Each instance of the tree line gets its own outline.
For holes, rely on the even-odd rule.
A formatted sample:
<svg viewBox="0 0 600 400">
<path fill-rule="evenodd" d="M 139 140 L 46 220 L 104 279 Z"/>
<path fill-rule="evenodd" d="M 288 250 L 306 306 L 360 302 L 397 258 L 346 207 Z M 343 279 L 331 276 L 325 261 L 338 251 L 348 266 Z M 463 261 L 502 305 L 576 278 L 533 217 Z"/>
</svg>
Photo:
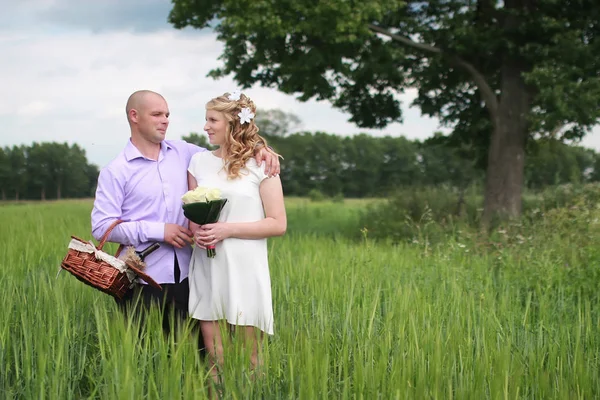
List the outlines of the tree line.
<svg viewBox="0 0 600 400">
<path fill-rule="evenodd" d="M 264 134 L 271 146 L 283 156 L 281 173 L 285 194 L 289 196 L 306 196 L 312 191 L 318 191 L 327 196 L 342 196 L 352 198 L 386 196 L 399 187 L 415 187 L 445 185 L 461 191 L 473 184 L 483 185 L 486 164 L 473 157 L 469 148 L 449 145 L 440 133 L 425 141 L 411 140 L 404 137 L 376 137 L 365 134 L 345 137 L 321 132 L 301 132 L 288 135 L 273 134 L 280 129 L 265 129 Z M 3 200 L 82 198 L 93 197 L 99 171 L 97 166 L 89 163 L 83 148 L 76 144 L 46 142 L 29 145 L 0 148 L 0 195 Z M 529 144 L 525 173 L 526 186 L 535 189 L 558 184 L 600 181 L 600 154 L 590 149 L 567 145 L 555 139 L 540 139 Z M 210 149 L 205 136 L 192 133 L 182 139 Z"/>
<path fill-rule="evenodd" d="M 86 156 L 85 150 L 76 144 L 48 142 L 40 143 L 35 142 L 29 146 L 17 146 L 0 148 L 0 195 L 2 200 L 22 200 L 26 199 L 39 200 L 69 198 L 93 197 L 99 171 L 97 166 L 89 163 Z"/>
<path fill-rule="evenodd" d="M 285 158 L 281 162 L 281 175 L 285 194 L 291 196 L 305 196 L 314 189 L 328 196 L 342 195 L 353 198 L 383 196 L 389 195 L 398 187 L 447 185 L 461 191 L 474 184 L 483 185 L 487 165 L 474 158 L 469 158 L 470 149 L 451 146 L 440 133 L 423 142 L 402 137 L 376 137 L 364 134 L 346 137 L 320 132 L 301 132 L 285 136 L 265 135 L 270 145 Z M 600 155 L 591 149 L 568 145 L 554 139 L 540 139 L 529 144 L 529 152 L 525 168 L 526 187 L 538 189 L 548 186 L 567 183 L 582 183 L 600 180 Z M 205 136 L 193 133 L 183 139 L 204 147 L 210 148 Z"/>
</svg>

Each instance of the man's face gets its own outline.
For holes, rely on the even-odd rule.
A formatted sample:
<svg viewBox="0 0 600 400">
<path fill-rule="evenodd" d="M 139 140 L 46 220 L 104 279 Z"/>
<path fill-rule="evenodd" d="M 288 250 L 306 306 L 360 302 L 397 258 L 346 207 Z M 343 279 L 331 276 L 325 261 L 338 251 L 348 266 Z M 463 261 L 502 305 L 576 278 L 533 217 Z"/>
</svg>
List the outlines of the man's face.
<svg viewBox="0 0 600 400">
<path fill-rule="evenodd" d="M 169 123 L 168 119 L 170 114 L 166 101 L 162 97 L 155 95 L 146 95 L 142 101 L 138 110 L 136 110 L 135 120 L 142 138 L 152 143 L 159 144 L 165 139 L 166 133 Z"/>
</svg>

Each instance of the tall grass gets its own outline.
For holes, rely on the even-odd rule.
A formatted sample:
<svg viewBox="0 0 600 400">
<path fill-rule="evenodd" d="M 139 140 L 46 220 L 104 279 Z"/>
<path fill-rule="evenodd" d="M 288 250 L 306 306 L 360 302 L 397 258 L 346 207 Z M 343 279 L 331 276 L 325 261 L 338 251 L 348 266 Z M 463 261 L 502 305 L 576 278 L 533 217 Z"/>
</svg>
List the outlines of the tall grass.
<svg viewBox="0 0 600 400">
<path fill-rule="evenodd" d="M 276 334 L 266 342 L 264 375 L 252 382 L 246 371 L 248 364 L 237 341 L 226 355 L 223 386 L 225 397 L 236 399 L 366 399 L 443 398 L 474 399 L 499 398 L 588 399 L 600 396 L 600 300 L 572 287 L 568 275 L 558 275 L 549 289 L 547 280 L 531 280 L 533 266 L 548 272 L 562 267 L 556 263 L 570 248 L 541 248 L 536 257 L 535 249 L 507 245 L 501 252 L 478 250 L 476 241 L 451 238 L 436 246 L 376 243 L 367 236 L 360 242 L 310 232 L 348 220 L 357 221 L 358 206 L 288 204 L 290 226 L 298 226 L 297 232 L 269 242 Z M 206 399 L 205 381 L 208 372 L 188 330 L 168 339 L 163 336 L 156 313 L 139 333 L 137 323 L 123 319 L 111 298 L 86 286 L 65 272 L 56 276 L 70 234 L 89 238 L 89 203 L 55 203 L 0 207 L 0 308 L 0 395 L 4 398 L 76 399 L 85 398 Z M 598 262 L 592 251 L 580 262 Z M 565 235 L 578 233 L 564 230 Z"/>
<path fill-rule="evenodd" d="M 360 235 L 360 218 L 365 214 L 370 204 L 375 204 L 379 201 L 372 199 L 349 199 L 342 202 L 322 201 L 316 202 L 300 198 L 286 199 L 288 223 L 287 235 L 295 237 L 308 234 L 321 237 L 334 238 L 352 238 Z"/>
</svg>

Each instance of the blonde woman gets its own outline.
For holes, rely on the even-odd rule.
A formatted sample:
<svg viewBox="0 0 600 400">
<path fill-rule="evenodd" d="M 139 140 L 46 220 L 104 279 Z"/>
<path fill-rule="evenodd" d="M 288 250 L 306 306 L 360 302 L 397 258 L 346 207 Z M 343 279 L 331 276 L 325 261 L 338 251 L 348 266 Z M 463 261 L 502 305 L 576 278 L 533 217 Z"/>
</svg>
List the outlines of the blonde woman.
<svg viewBox="0 0 600 400">
<path fill-rule="evenodd" d="M 202 226 L 190 222 L 190 228 L 199 247 L 195 248 L 190 265 L 190 316 L 199 320 L 205 344 L 213 366 L 223 363 L 223 346 L 222 335 L 233 329 L 238 334 L 243 333 L 252 347 L 251 362 L 253 368 L 257 367 L 260 343 L 265 334 L 273 335 L 273 312 L 266 238 L 285 234 L 287 222 L 280 176 L 268 178 L 253 156 L 256 145 L 268 143 L 259 134 L 254 119 L 256 108 L 252 100 L 240 92 L 233 92 L 212 99 L 206 105 L 206 124 L 204 128 L 211 144 L 219 148 L 214 151 L 195 154 L 191 160 L 188 171 L 188 182 L 190 191 L 198 186 L 221 189 L 222 197 L 228 200 L 220 215 L 219 222 Z M 216 245 L 216 257 L 208 258 L 203 247 Z M 219 321 L 226 323 L 229 329 L 221 331 Z M 212 368 L 214 378 L 217 368 Z"/>
</svg>

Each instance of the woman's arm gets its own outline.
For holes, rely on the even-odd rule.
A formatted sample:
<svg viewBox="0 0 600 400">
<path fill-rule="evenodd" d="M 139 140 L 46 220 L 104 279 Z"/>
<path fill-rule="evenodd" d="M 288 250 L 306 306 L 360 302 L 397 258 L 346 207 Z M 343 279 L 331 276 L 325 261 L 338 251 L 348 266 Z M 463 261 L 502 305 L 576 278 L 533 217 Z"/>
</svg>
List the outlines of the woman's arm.
<svg viewBox="0 0 600 400">
<path fill-rule="evenodd" d="M 261 182 L 259 190 L 265 213 L 265 218 L 259 221 L 243 223 L 222 223 L 208 224 L 201 227 L 197 237 L 203 245 L 213 245 L 222 240 L 228 238 L 251 239 L 261 239 L 276 236 L 281 236 L 286 232 L 287 226 L 287 220 L 284 202 L 282 187 L 279 176 L 271 178 L 265 179 Z"/>
</svg>

